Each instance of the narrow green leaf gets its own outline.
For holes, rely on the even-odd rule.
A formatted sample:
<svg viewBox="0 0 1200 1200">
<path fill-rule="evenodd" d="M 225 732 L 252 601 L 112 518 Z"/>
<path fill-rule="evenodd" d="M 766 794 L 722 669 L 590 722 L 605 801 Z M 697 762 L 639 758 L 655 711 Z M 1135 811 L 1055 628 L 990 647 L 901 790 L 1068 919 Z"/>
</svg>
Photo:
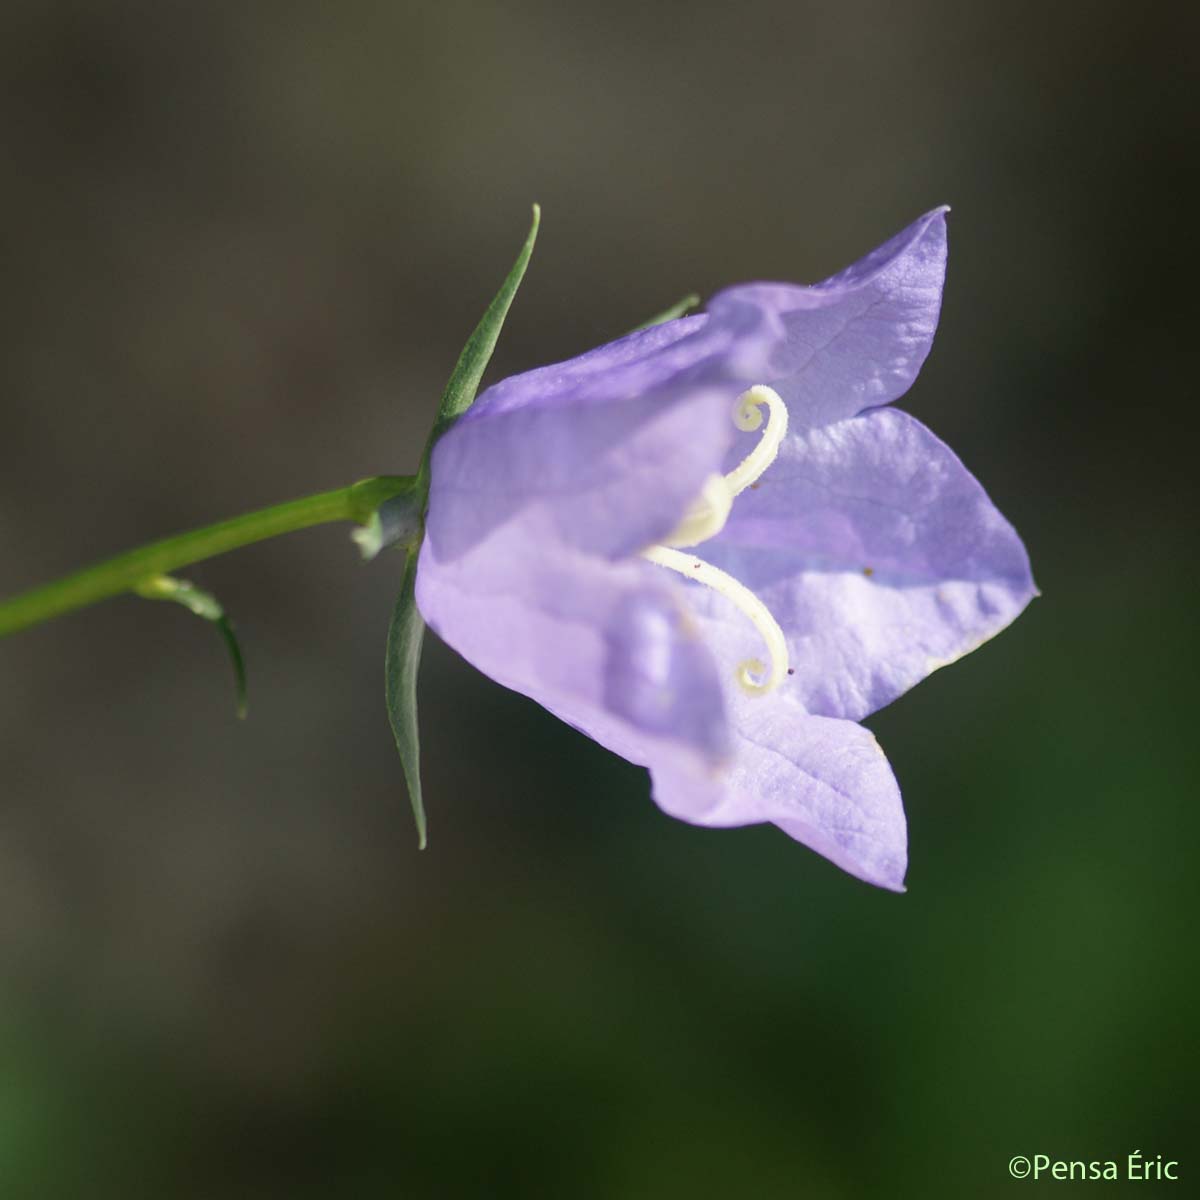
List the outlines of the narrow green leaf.
<svg viewBox="0 0 1200 1200">
<path fill-rule="evenodd" d="M 387 639 L 385 662 L 386 699 L 389 719 L 407 782 L 420 848 L 426 848 L 427 832 L 420 777 L 417 684 L 425 627 L 415 601 L 415 586 L 425 500 L 428 490 L 430 453 L 437 439 L 471 406 L 531 257 L 540 223 L 540 207 L 534 204 L 530 230 L 515 263 L 462 350 L 439 403 L 436 419 L 423 453 L 415 498 L 418 506 L 412 513 L 413 496 L 406 499 L 405 519 L 415 516 L 411 529 L 405 524 L 401 538 L 391 538 L 388 528 L 389 513 L 380 508 L 377 520 L 357 540 L 368 558 L 389 542 L 408 540 L 409 546 L 401 591 L 394 609 Z"/>
<path fill-rule="evenodd" d="M 425 629 L 425 624 L 415 602 L 415 589 L 418 553 L 415 548 L 407 554 L 401 591 L 394 610 L 388 634 L 385 663 L 386 699 L 389 719 L 407 783 L 421 850 L 426 846 L 426 819 L 422 795 L 419 764 L 419 739 L 416 689 Z"/>
<path fill-rule="evenodd" d="M 235 677 L 236 711 L 239 719 L 245 719 L 247 712 L 247 684 L 244 660 L 237 638 L 220 602 L 210 593 L 204 592 L 189 581 L 166 575 L 157 575 L 144 580 L 133 589 L 137 595 L 148 599 L 168 601 L 179 604 L 197 616 L 213 624 L 221 635 L 229 653 Z"/>
<path fill-rule="evenodd" d="M 481 379 L 491 357 L 507 314 L 527 268 L 535 243 L 540 221 L 540 208 L 536 203 L 533 207 L 531 227 L 524 244 L 511 270 L 472 334 L 466 342 L 440 400 L 436 421 L 426 451 L 426 458 L 435 441 L 474 401 Z"/>
<path fill-rule="evenodd" d="M 248 714 L 247 681 L 244 661 L 240 646 L 232 625 L 227 616 L 223 615 L 214 622 L 225 643 L 229 653 L 235 677 L 236 701 L 236 711 L 238 718 L 244 720 Z"/>
<path fill-rule="evenodd" d="M 681 317 L 694 308 L 700 306 L 701 300 L 697 294 L 692 293 L 684 297 L 676 303 L 630 330 L 629 333 L 638 332 Z"/>
</svg>

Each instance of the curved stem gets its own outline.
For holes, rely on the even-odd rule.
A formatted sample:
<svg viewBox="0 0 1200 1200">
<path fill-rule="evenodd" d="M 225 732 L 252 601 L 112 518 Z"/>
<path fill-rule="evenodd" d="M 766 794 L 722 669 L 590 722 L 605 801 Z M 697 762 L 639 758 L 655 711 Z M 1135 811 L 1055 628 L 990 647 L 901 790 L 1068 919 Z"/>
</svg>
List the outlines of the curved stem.
<svg viewBox="0 0 1200 1200">
<path fill-rule="evenodd" d="M 382 476 L 269 507 L 141 546 L 0 603 L 0 637 L 4 636 L 93 603 L 133 589 L 150 577 L 165 575 L 186 566 L 256 542 L 315 525 L 346 520 L 365 524 L 385 500 L 413 490 L 417 480 L 408 476 Z"/>
</svg>

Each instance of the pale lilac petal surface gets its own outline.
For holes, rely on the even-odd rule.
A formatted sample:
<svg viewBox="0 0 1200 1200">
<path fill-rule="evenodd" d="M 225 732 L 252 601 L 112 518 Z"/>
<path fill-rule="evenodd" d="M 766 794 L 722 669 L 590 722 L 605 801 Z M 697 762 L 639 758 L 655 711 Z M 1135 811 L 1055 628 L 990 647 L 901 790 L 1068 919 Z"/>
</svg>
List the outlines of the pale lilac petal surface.
<svg viewBox="0 0 1200 1200">
<path fill-rule="evenodd" d="M 645 402 L 635 399 L 567 411 L 531 405 L 497 420 L 456 425 L 434 450 L 427 533 L 443 562 L 467 555 L 494 530 L 512 521 L 527 521 L 556 542 L 606 559 L 627 557 L 666 534 L 674 526 L 709 474 L 718 469 L 733 432 L 728 418 L 731 390 L 703 381 Z"/>
<path fill-rule="evenodd" d="M 415 598 L 428 625 L 478 668 L 502 684 L 530 696 L 621 755 L 641 764 L 657 758 L 715 763 L 727 754 L 729 741 L 722 686 L 709 653 L 683 609 L 674 586 L 643 563 L 616 564 L 555 547 L 552 536 L 537 538 L 525 520 L 497 531 L 469 553 L 444 563 L 438 556 L 436 542 L 427 538 L 421 552 Z"/>
<path fill-rule="evenodd" d="M 954 454 L 915 419 L 885 406 L 909 389 L 929 351 L 939 315 L 946 256 L 944 208 L 930 212 L 849 269 L 813 287 L 763 282 L 730 288 L 713 298 L 708 314 L 667 323 L 558 364 L 516 376 L 488 390 L 434 448 L 427 522 L 417 581 L 417 601 L 429 625 L 483 672 L 536 700 L 623 757 L 650 767 L 657 803 L 671 815 L 710 827 L 770 822 L 863 880 L 901 891 L 906 863 L 905 821 L 896 781 L 872 734 L 854 723 L 1008 625 L 1036 592 L 1021 540 Z M 755 436 L 735 432 L 730 410 L 736 395 L 754 383 L 775 387 L 788 407 L 788 431 L 775 461 L 736 501 L 725 527 L 693 552 L 752 591 L 778 622 L 787 641 L 791 670 L 772 694 L 748 698 L 733 684 L 740 663 L 765 654 L 758 628 L 725 597 L 637 556 L 668 536 L 711 473 L 730 470 L 755 444 Z"/>
<path fill-rule="evenodd" d="M 1036 593 L 1026 552 L 1017 533 L 950 449 L 910 415 L 888 407 L 816 430 L 790 432 L 777 460 L 757 489 L 742 494 L 722 535 L 702 548 L 704 557 L 754 590 L 786 631 L 795 675 L 785 683 L 814 714 L 859 719 L 887 704 L 938 667 L 954 661 L 1009 625 Z M 756 652 L 745 622 L 719 598 L 696 589 L 688 604 L 705 615 L 709 645 L 731 642 L 721 660 Z"/>
<path fill-rule="evenodd" d="M 734 397 L 752 383 L 771 383 L 787 401 L 796 426 L 822 424 L 893 399 L 908 388 L 924 360 L 937 322 L 945 260 L 944 210 L 934 210 L 851 268 L 813 287 L 765 283 L 727 289 L 714 298 L 708 315 L 684 318 L 631 335 L 571 360 L 520 374 L 488 389 L 434 448 L 428 527 L 444 560 L 465 553 L 490 531 L 536 504 L 554 513 L 557 536 L 566 543 L 606 557 L 623 557 L 667 534 L 733 439 L 727 415 Z"/>
<path fill-rule="evenodd" d="M 870 731 L 849 721 L 806 715 L 799 703 L 779 693 L 760 698 L 739 698 L 734 703 L 735 750 L 730 769 L 704 777 L 673 766 L 651 766 L 655 801 L 669 814 L 695 824 L 724 827 L 770 822 L 860 879 L 895 890 L 902 890 L 907 858 L 906 826 L 898 786 L 885 756 Z"/>
<path fill-rule="evenodd" d="M 552 517 L 556 539 L 606 558 L 627 556 L 669 532 L 706 477 L 718 467 L 732 435 L 727 412 L 743 385 L 730 374 L 731 344 L 756 344 L 747 324 L 761 321 L 760 313 L 746 312 L 717 328 L 706 316 L 680 319 L 627 337 L 572 360 L 517 375 L 487 390 L 434 448 L 428 528 L 444 561 L 466 553 L 492 530 L 535 506 Z"/>
<path fill-rule="evenodd" d="M 938 321 L 946 263 L 945 208 L 931 211 L 850 268 L 815 286 L 767 283 L 738 286 L 719 293 L 709 306 L 714 321 L 733 321 L 740 310 L 753 309 L 775 330 L 770 356 L 759 382 L 772 385 L 787 403 L 793 426 L 820 426 L 894 400 L 909 389 L 928 353 Z M 745 314 L 735 319 L 753 328 L 753 318 Z"/>
</svg>

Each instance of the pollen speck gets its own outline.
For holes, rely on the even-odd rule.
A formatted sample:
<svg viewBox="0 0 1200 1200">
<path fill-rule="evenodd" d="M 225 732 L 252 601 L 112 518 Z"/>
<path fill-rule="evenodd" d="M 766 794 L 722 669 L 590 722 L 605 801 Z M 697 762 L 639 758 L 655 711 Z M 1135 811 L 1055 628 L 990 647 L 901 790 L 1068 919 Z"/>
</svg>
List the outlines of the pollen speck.
<svg viewBox="0 0 1200 1200">
<path fill-rule="evenodd" d="M 756 482 L 749 485 L 749 490 L 758 490 L 761 484 Z"/>
<path fill-rule="evenodd" d="M 788 676 L 789 675 L 794 675 L 795 673 L 795 669 L 790 667 L 789 667 L 787 671 Z"/>
<path fill-rule="evenodd" d="M 868 566 L 864 566 L 862 570 L 863 575 L 869 578 L 873 576 L 874 572 L 874 568 Z"/>
</svg>

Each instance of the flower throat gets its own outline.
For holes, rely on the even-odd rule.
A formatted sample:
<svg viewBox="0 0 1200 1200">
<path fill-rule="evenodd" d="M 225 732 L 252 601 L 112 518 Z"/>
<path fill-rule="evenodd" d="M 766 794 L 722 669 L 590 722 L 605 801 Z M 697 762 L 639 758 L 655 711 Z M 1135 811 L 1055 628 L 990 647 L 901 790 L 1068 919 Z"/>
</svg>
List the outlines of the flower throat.
<svg viewBox="0 0 1200 1200">
<path fill-rule="evenodd" d="M 768 408 L 767 424 L 757 445 L 734 470 L 724 475 L 714 474 L 707 477 L 699 497 L 690 505 L 678 527 L 660 544 L 654 544 L 641 552 L 643 558 L 704 585 L 726 598 L 756 627 L 766 647 L 770 665 L 755 657 L 741 662 L 735 675 L 744 692 L 761 697 L 777 687 L 788 672 L 788 650 L 782 630 L 768 609 L 751 590 L 726 573 L 682 550 L 703 544 L 723 530 L 735 497 L 756 482 L 774 461 L 787 430 L 788 412 L 782 399 L 772 388 L 757 384 L 741 394 L 734 403 L 732 418 L 738 429 L 750 433 L 763 427 L 762 407 Z"/>
</svg>

